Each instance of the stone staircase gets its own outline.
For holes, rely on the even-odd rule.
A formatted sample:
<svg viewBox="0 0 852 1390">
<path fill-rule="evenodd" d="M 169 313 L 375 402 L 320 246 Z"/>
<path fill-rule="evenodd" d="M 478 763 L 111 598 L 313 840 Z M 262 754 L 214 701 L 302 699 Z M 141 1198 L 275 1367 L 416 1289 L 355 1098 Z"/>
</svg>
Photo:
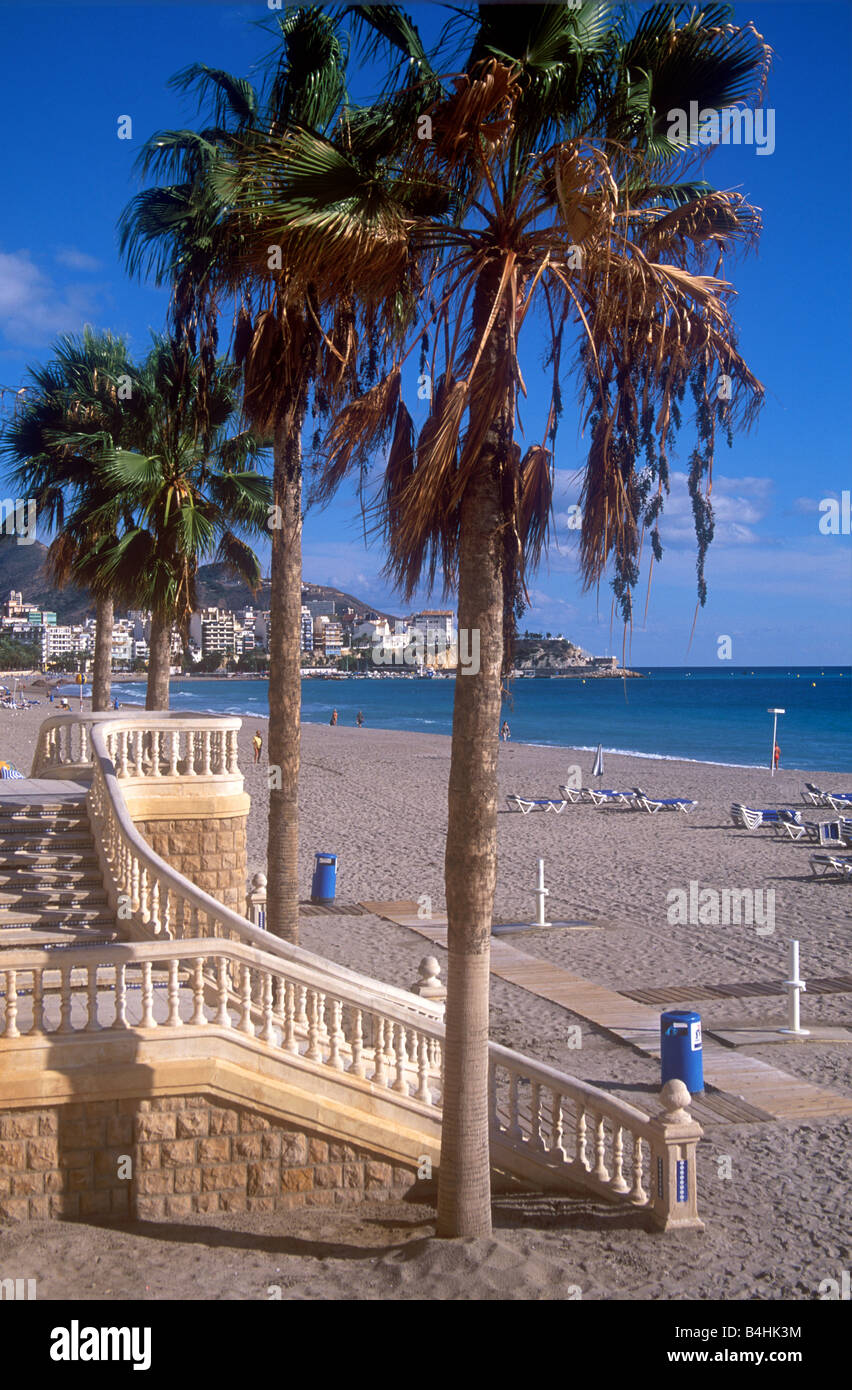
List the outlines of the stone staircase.
<svg viewBox="0 0 852 1390">
<path fill-rule="evenodd" d="M 76 946 L 111 942 L 120 939 L 103 883 L 85 803 L 86 787 L 63 783 L 59 788 L 38 781 L 16 782 L 14 791 L 0 791 L 0 947 Z"/>
</svg>

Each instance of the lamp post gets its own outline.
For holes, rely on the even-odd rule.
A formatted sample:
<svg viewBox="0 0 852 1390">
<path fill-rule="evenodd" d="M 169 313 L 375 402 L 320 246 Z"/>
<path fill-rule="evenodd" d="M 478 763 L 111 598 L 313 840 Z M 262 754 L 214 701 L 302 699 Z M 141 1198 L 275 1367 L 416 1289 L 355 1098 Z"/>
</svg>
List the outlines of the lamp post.
<svg viewBox="0 0 852 1390">
<path fill-rule="evenodd" d="M 770 770 L 771 776 L 774 776 L 775 764 L 775 760 L 774 756 L 776 743 L 777 725 L 777 716 L 785 714 L 785 709 L 779 708 L 770 708 L 766 711 L 773 715 L 773 724 L 772 747 L 770 759 Z"/>
</svg>

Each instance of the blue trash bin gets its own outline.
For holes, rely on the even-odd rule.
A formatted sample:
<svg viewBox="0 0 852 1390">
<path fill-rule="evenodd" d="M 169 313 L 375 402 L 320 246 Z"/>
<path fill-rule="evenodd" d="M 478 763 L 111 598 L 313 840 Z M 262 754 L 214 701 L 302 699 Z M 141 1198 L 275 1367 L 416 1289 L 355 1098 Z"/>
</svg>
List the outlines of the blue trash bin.
<svg viewBox="0 0 852 1390">
<path fill-rule="evenodd" d="M 700 1014 L 693 1011 L 673 1010 L 662 1012 L 660 1020 L 661 1057 L 661 1085 L 674 1078 L 684 1082 L 691 1095 L 704 1092 L 702 1043 Z"/>
<path fill-rule="evenodd" d="M 312 882 L 311 893 L 311 902 L 316 903 L 329 903 L 335 900 L 337 864 L 338 856 L 334 854 L 316 852 L 315 857 L 315 865 Z"/>
</svg>

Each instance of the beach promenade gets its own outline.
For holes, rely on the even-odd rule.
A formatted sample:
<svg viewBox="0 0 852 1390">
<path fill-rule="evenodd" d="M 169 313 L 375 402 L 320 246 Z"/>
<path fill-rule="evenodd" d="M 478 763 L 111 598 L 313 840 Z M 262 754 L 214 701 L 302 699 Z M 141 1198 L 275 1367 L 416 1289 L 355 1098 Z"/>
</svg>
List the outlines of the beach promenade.
<svg viewBox="0 0 852 1390">
<path fill-rule="evenodd" d="M 346 1297 L 355 1252 L 329 1257 L 328 1245 L 354 1243 L 366 1268 L 366 1296 L 455 1297 L 467 1279 L 470 1296 L 564 1297 L 564 1279 L 583 1287 L 583 1297 L 646 1297 L 811 1298 L 823 1278 L 837 1277 L 849 1243 L 845 1167 L 850 1131 L 849 1117 L 765 1121 L 701 1113 L 706 1138 L 698 1150 L 703 1234 L 670 1238 L 662 1268 L 656 1239 L 628 1214 L 607 1213 L 594 1198 L 500 1199 L 489 1267 L 429 1240 L 429 1205 L 383 1210 L 385 1246 L 377 1247 L 367 1207 L 345 1228 L 325 1212 L 215 1218 L 229 1269 L 247 1280 L 277 1271 L 306 1296 Z M 530 917 L 536 859 L 546 859 L 550 916 L 586 920 L 599 930 L 537 933 L 512 940 L 525 953 L 622 994 L 707 987 L 784 980 L 789 937 L 800 939 L 804 976 L 840 980 L 849 973 L 850 901 L 848 884 L 811 879 L 808 847 L 734 829 L 726 812 L 731 801 L 800 806 L 804 775 L 783 771 L 772 786 L 766 772 L 612 756 L 608 761 L 607 785 L 644 785 L 652 795 L 690 795 L 700 803 L 691 817 L 576 806 L 559 816 L 501 813 L 496 918 Z M 416 978 L 424 937 L 357 907 L 364 902 L 429 900 L 436 917 L 443 912 L 442 869 L 448 739 L 306 725 L 303 730 L 302 875 L 307 899 L 314 850 L 339 854 L 338 912 L 304 915 L 302 944 L 320 954 L 404 989 Z M 567 1007 L 498 978 L 492 980 L 492 1038 L 648 1110 L 659 1088 L 658 1064 Z M 55 1252 L 62 1247 L 68 1271 L 99 1250 L 107 1260 L 90 1287 L 103 1292 L 102 1276 L 116 1281 L 138 1235 L 81 1227 L 31 1227 L 26 1247 L 19 1232 L 3 1232 L 7 1249 L 28 1249 L 48 1287 L 56 1287 Z M 773 928 L 669 923 L 666 895 L 695 881 L 703 887 L 774 891 Z M 788 1041 L 748 1047 L 747 1054 L 804 1081 L 852 1098 L 850 1044 Z M 501 791 L 553 796 L 574 756 L 567 751 L 511 745 L 501 750 Z M 783 1020 L 784 995 L 704 998 L 699 1006 L 707 1031 L 733 1022 L 776 1027 Z M 266 768 L 251 768 L 249 725 L 240 730 L 240 762 L 252 800 L 248 832 L 247 871 L 264 870 Z M 0 755 L 27 771 L 44 708 L 6 718 Z M 168 1275 L 158 1261 L 158 1296 L 188 1297 L 193 1217 L 184 1240 L 170 1232 Z M 851 994 L 840 989 L 804 996 L 804 1022 L 845 1027 L 852 1023 Z M 389 1247 L 410 1240 L 422 1242 L 402 1273 Z M 838 787 L 830 769 L 806 779 Z M 209 1296 L 217 1297 L 223 1275 L 210 1271 Z M 269 1238 L 280 1240 L 272 1260 Z"/>
</svg>

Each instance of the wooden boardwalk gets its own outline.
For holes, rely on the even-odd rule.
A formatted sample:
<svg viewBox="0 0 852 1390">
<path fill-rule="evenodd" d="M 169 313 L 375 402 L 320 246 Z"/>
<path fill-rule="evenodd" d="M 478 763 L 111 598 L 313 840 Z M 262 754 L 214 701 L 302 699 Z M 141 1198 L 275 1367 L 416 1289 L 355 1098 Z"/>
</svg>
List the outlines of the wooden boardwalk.
<svg viewBox="0 0 852 1390">
<path fill-rule="evenodd" d="M 491 972 L 499 978 L 561 1006 L 652 1057 L 659 1058 L 659 1009 L 645 1005 L 536 956 L 531 956 L 502 940 L 491 938 Z M 766 1119 L 801 1120 L 852 1114 L 852 1099 L 806 1081 L 713 1040 L 703 1040 L 704 1082 L 718 1090 L 743 1100 L 749 1106 L 764 1113 Z M 361 906 L 372 913 L 414 931 L 431 942 L 445 948 L 447 943 L 446 917 L 418 918 L 416 902 L 404 900 L 385 902 L 361 902 Z"/>
</svg>

